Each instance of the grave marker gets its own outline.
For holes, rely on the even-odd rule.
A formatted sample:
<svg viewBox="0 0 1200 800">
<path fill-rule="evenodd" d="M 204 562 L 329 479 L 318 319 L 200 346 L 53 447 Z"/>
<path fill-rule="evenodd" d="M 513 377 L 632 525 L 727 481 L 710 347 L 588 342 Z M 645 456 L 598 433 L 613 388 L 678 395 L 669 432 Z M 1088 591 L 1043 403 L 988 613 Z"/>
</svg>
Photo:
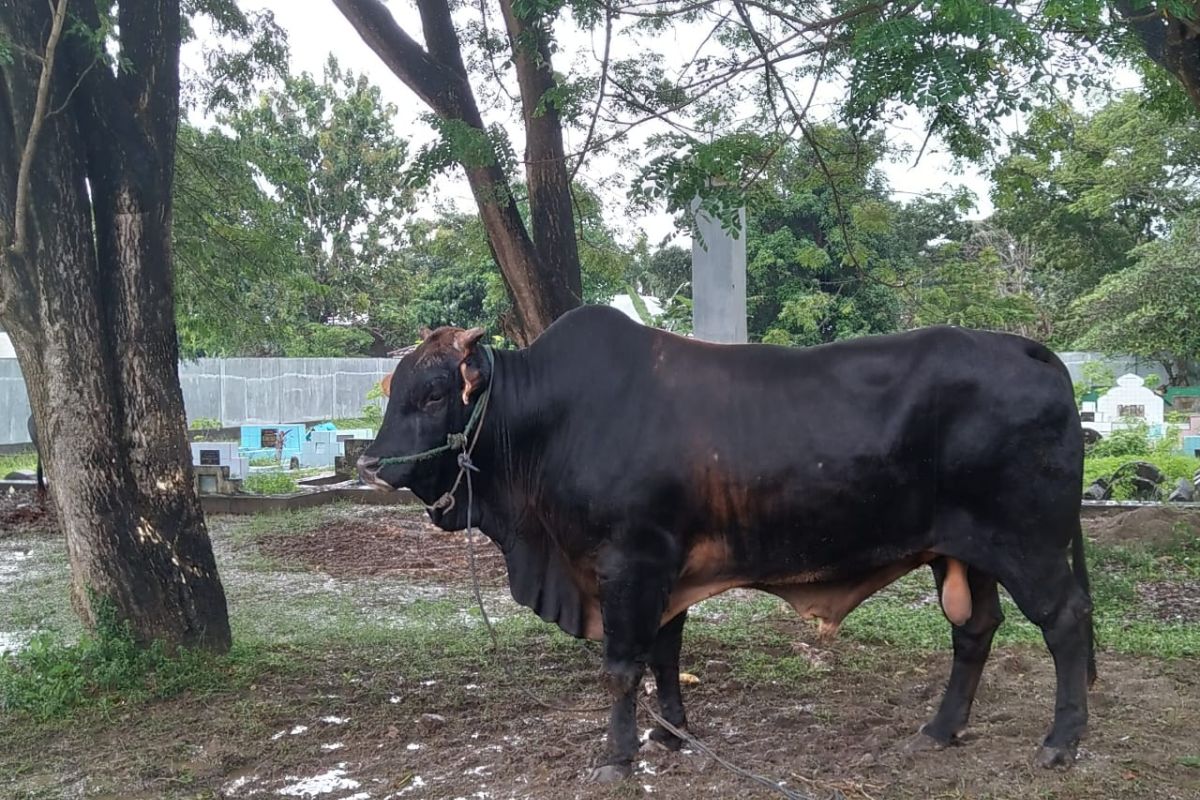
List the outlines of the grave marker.
<svg viewBox="0 0 1200 800">
<path fill-rule="evenodd" d="M 241 453 L 237 444 L 232 442 L 190 442 L 194 472 L 200 468 L 225 467 L 228 471 L 228 479 L 240 480 L 249 474 L 249 459 Z"/>
</svg>

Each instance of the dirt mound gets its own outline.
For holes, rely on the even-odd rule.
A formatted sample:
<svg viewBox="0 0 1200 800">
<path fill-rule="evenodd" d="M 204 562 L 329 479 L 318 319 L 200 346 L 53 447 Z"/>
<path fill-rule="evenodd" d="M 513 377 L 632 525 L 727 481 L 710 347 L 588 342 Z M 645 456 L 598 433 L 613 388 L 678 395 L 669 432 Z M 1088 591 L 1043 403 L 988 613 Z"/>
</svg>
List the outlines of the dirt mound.
<svg viewBox="0 0 1200 800">
<path fill-rule="evenodd" d="M 284 562 L 299 563 L 337 577 L 395 575 L 439 583 L 469 583 L 471 579 L 469 545 L 465 533 L 447 533 L 414 515 L 394 514 L 387 517 L 331 518 L 319 527 L 302 533 L 280 533 L 265 537 L 259 541 L 260 550 L 266 555 Z M 483 534 L 476 532 L 474 542 L 476 567 L 482 586 L 504 586 L 507 580 L 506 566 L 500 549 Z"/>
<path fill-rule="evenodd" d="M 1084 533 L 1088 537 L 1105 544 L 1140 544 L 1154 546 L 1169 545 L 1183 535 L 1200 536 L 1200 510 L 1165 506 L 1146 506 L 1108 516 L 1083 520 Z"/>
</svg>

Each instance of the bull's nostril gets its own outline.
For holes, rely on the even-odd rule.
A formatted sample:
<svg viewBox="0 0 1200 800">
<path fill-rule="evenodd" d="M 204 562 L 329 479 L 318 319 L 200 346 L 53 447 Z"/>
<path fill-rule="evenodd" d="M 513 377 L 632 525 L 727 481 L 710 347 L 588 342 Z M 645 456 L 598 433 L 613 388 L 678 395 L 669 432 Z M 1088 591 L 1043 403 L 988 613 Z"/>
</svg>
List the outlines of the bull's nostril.
<svg viewBox="0 0 1200 800">
<path fill-rule="evenodd" d="M 366 455 L 361 455 L 356 464 L 358 470 L 370 472 L 377 470 L 380 460 L 378 457 Z"/>
</svg>

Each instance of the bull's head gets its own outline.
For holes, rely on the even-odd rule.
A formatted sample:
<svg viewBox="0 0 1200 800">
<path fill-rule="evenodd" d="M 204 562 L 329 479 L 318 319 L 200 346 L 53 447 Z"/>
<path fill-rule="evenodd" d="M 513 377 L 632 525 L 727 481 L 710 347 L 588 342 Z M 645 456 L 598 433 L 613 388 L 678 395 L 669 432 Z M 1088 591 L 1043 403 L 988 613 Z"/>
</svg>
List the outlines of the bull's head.
<svg viewBox="0 0 1200 800">
<path fill-rule="evenodd" d="M 485 330 L 444 327 L 425 334 L 424 342 L 403 357 L 392 375 L 384 379 L 383 390 L 388 400 L 382 424 L 376 438 L 359 459 L 357 465 L 361 481 L 382 491 L 407 487 L 428 506 L 453 486 L 458 470 L 456 452 L 441 452 L 434 456 L 401 463 L 385 463 L 390 458 L 417 456 L 447 445 L 449 435 L 462 433 L 466 428 L 474 406 L 491 377 L 489 362 L 478 343 Z M 438 514 L 433 520 L 441 524 Z"/>
</svg>

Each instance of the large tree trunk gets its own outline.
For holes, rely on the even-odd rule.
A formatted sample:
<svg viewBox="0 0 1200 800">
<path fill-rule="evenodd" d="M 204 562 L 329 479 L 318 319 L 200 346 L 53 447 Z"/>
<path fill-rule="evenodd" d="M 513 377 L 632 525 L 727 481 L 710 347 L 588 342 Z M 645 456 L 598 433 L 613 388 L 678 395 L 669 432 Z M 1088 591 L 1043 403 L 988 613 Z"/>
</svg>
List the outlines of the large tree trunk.
<svg viewBox="0 0 1200 800">
<path fill-rule="evenodd" d="M 526 181 L 528 186 L 532 235 L 525 225 L 510 187 L 510 178 L 497 158 L 488 163 L 462 163 L 488 237 L 491 253 L 502 271 L 518 322 L 506 332 L 523 345 L 533 340 L 555 319 L 582 302 L 581 275 L 569 178 L 565 162 L 561 122 L 556 110 L 538 111 L 546 91 L 555 86 L 549 51 L 543 43 L 530 50 L 512 40 L 525 113 L 527 145 Z M 390 69 L 442 119 L 465 124 L 483 138 L 487 135 L 462 56 L 461 45 L 447 0 L 417 0 L 425 42 L 424 48 L 401 28 L 380 0 L 333 0 L 336 6 Z M 526 24 L 513 18 L 519 29 Z M 505 4 L 506 19 L 512 10 Z"/>
<path fill-rule="evenodd" d="M 1119 17 L 1137 36 L 1148 57 L 1175 78 L 1193 105 L 1200 111 L 1200 3 L 1194 0 L 1191 7 L 1192 18 L 1181 15 L 1182 6 L 1171 6 L 1162 2 L 1139 3 L 1134 0 L 1117 0 L 1114 5 Z"/>
<path fill-rule="evenodd" d="M 0 218 L 10 226 L 0 265 L 0 317 L 13 336 L 41 436 L 53 503 L 68 543 L 74 603 L 86 622 L 94 625 L 104 604 L 129 623 L 140 640 L 224 650 L 231 642 L 226 605 L 204 519 L 192 487 L 191 465 L 177 364 L 170 254 L 171 186 L 178 103 L 179 0 L 155 0 L 118 6 L 123 70 L 118 76 L 98 62 L 82 36 L 64 38 L 51 78 L 47 115 L 30 173 L 28 229 L 12 230 L 22 145 L 34 117 L 41 62 L 26 55 L 44 50 L 51 15 L 46 3 L 8 3 L 0 12 L 0 34 L 21 47 L 12 64 L 4 66 L 0 100 Z M 98 26 L 93 2 L 77 2 L 71 11 L 94 29 Z"/>
</svg>

